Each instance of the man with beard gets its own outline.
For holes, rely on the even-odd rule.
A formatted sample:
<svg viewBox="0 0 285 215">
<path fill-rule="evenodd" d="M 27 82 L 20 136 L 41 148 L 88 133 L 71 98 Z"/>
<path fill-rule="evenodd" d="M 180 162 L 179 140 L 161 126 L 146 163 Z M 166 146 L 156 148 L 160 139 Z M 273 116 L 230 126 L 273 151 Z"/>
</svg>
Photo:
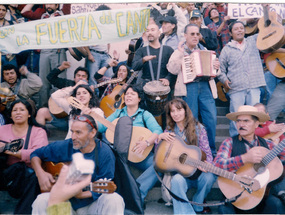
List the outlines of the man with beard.
<svg viewBox="0 0 285 215">
<path fill-rule="evenodd" d="M 239 106 L 238 111 L 227 114 L 227 118 L 236 122 L 238 133 L 236 136 L 228 138 L 222 142 L 214 162 L 215 166 L 229 171 L 234 172 L 246 164 L 254 164 L 260 163 L 267 153 L 261 149 L 265 147 L 268 151 L 273 149 L 274 145 L 272 141 L 264 139 L 255 135 L 255 130 L 260 124 L 269 120 L 269 116 L 265 113 L 261 112 L 255 107 L 247 105 Z M 230 214 L 239 213 L 258 214 L 285 214 L 285 206 L 283 205 L 281 200 L 270 191 L 269 195 L 265 198 L 256 206 L 246 212 L 235 207 L 230 203 L 226 203 L 225 205 L 219 206 L 219 214 Z M 285 157 L 285 151 L 284 150 L 278 155 L 280 159 L 284 161 Z M 264 168 L 271 174 L 273 170 L 268 167 L 273 160 Z M 253 173 L 258 170 L 253 170 L 253 166 L 248 168 L 247 173 Z M 274 163 L 272 167 L 277 169 L 279 166 Z M 242 206 L 243 202 L 244 198 L 239 205 Z M 247 197 L 249 201 L 252 198 Z M 261 177 L 264 179 L 265 175 Z M 283 172 L 283 165 L 282 167 L 281 166 Z"/>
<path fill-rule="evenodd" d="M 72 134 L 72 138 L 62 141 L 57 141 L 52 143 L 47 146 L 34 151 L 31 155 L 31 163 L 37 175 L 40 188 L 44 192 L 49 192 L 52 186 L 55 182 L 53 176 L 42 168 L 42 163 L 46 161 L 50 161 L 54 163 L 65 162 L 72 162 L 72 155 L 79 152 L 83 154 L 84 158 L 92 160 L 95 162 L 95 166 L 91 181 L 93 182 L 102 179 L 113 179 L 115 168 L 115 157 L 109 146 L 95 137 L 98 129 L 95 120 L 89 115 L 79 115 L 74 118 L 74 121 L 71 127 Z M 110 194 L 101 194 L 91 191 L 82 191 L 74 197 L 70 199 L 74 214 L 124 214 L 124 202 L 121 196 L 116 193 Z M 33 209 L 32 214 L 46 214 L 46 209 L 48 205 L 49 193 L 42 193 L 37 198 L 32 205 Z"/>
<path fill-rule="evenodd" d="M 42 49 L 40 54 L 39 69 L 39 75 L 43 82 L 43 86 L 41 90 L 40 91 L 40 96 L 39 107 L 48 106 L 48 100 L 50 96 L 50 91 L 51 85 L 47 79 L 46 77 L 50 72 L 52 70 L 59 66 L 62 62 L 67 60 L 66 56 L 65 49 Z M 43 14 L 41 18 L 42 19 L 50 18 L 64 15 L 62 11 L 58 10 L 59 5 L 57 4 L 47 4 L 45 5 L 46 11 L 47 12 Z M 59 75 L 63 78 L 66 78 L 66 72 L 64 72 Z"/>
<path fill-rule="evenodd" d="M 146 36 L 149 43 L 148 46 L 142 47 L 137 50 L 133 59 L 132 66 L 135 71 L 142 70 L 143 86 L 147 81 L 152 81 L 151 72 L 151 67 L 153 71 L 153 75 L 156 79 L 157 73 L 161 73 L 158 78 L 162 83 L 163 85 L 168 86 L 175 81 L 175 76 L 168 72 L 166 66 L 170 57 L 173 52 L 172 48 L 168 46 L 164 46 L 160 44 L 159 39 L 160 34 L 159 27 L 155 24 L 149 24 L 146 31 Z M 160 66 L 160 72 L 158 70 Z"/>
</svg>

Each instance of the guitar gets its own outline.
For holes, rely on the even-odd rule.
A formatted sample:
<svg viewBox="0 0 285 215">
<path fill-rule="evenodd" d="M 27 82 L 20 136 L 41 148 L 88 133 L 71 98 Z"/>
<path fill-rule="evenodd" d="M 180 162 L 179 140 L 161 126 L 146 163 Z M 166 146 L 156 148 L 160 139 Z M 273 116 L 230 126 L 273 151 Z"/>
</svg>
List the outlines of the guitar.
<svg viewBox="0 0 285 215">
<path fill-rule="evenodd" d="M 140 141 L 144 140 L 148 138 L 152 135 L 152 132 L 146 128 L 142 127 L 133 126 L 132 131 L 132 136 L 129 148 L 128 155 L 128 160 L 135 163 L 143 161 L 148 155 L 152 149 L 153 148 L 153 144 L 149 146 L 144 150 L 143 154 L 139 154 L 135 153 L 133 149 L 136 145 L 137 142 Z M 118 120 L 119 119 L 116 119 L 112 122 L 111 122 L 107 120 L 103 117 L 98 114 L 91 112 L 90 114 L 94 119 L 99 121 L 101 123 L 108 128 L 106 132 L 106 137 L 109 142 L 112 143 L 114 142 L 114 136 L 116 124 Z M 84 106 L 80 101 L 73 97 L 70 97 L 67 99 L 71 106 L 78 108 L 78 109 L 82 109 Z"/>
<path fill-rule="evenodd" d="M 265 59 L 266 66 L 268 69 L 275 77 L 280 78 L 284 78 L 285 76 L 285 53 L 272 53 Z"/>
<path fill-rule="evenodd" d="M 55 117 L 59 118 L 63 118 L 69 115 L 61 108 L 61 107 L 56 104 L 54 100 L 50 97 L 48 101 L 49 110 Z M 117 83 L 123 80 L 120 78 L 114 78 L 116 79 L 111 79 L 100 83 L 98 84 L 93 85 L 95 90 L 97 88 L 98 88 L 107 84 Z"/>
<path fill-rule="evenodd" d="M 212 164 L 201 161 L 201 151 L 199 147 L 192 145 L 188 145 L 177 135 L 174 142 L 168 142 L 164 140 L 160 143 L 154 157 L 155 167 L 158 171 L 163 172 L 178 172 L 185 177 L 189 177 L 193 175 L 196 171 L 198 167 L 202 168 L 207 171 L 223 177 L 228 179 L 238 186 L 250 191 L 254 191 L 260 188 L 259 182 L 255 179 L 245 176 L 241 176 L 229 171 L 224 170 L 213 165 Z"/>
<path fill-rule="evenodd" d="M 141 71 L 135 71 L 125 84 L 123 86 L 119 85 L 118 85 L 113 89 L 112 93 L 103 97 L 100 103 L 100 108 L 103 110 L 106 117 L 110 116 L 113 113 L 118 109 L 122 109 L 125 106 L 124 101 L 124 93 L 126 88 L 134 79 L 138 74 Z"/>
<path fill-rule="evenodd" d="M 114 183 L 113 181 L 105 180 L 103 180 L 101 179 L 94 182 L 91 182 L 89 186 L 83 189 L 86 190 L 87 190 L 99 193 L 112 193 L 116 191 L 117 187 Z M 49 162 L 44 162 L 42 165 L 44 170 L 49 173 L 56 179 L 58 178 L 60 172 L 62 167 L 63 167 L 64 163 L 61 162 L 56 164 L 52 162 L 48 161 Z"/>
<path fill-rule="evenodd" d="M 250 20 L 246 19 L 241 19 L 241 21 L 245 23 L 245 34 L 248 35 L 252 35 L 256 33 L 258 29 L 257 23 L 258 25 L 259 18 L 254 18 Z"/>
<path fill-rule="evenodd" d="M 281 131 L 273 133 L 268 134 L 263 137 L 264 139 L 268 139 L 275 143 L 276 144 L 278 144 L 280 140 L 279 137 L 285 132 L 285 128 L 281 130 Z"/>
<path fill-rule="evenodd" d="M 264 16 L 259 19 L 258 25 L 259 31 L 256 43 L 257 48 L 262 52 L 267 53 L 273 52 L 281 47 L 282 47 L 285 42 L 285 30 L 283 26 L 282 25 L 282 21 L 281 17 L 277 15 L 277 13 L 273 11 L 269 12 L 268 11 L 268 7 L 263 6 L 263 8 Z"/>
<path fill-rule="evenodd" d="M 12 91 L 8 88 L 6 88 L 0 87 L 0 112 L 4 111 L 5 110 L 8 103 L 9 102 L 11 102 L 15 100 L 16 99 L 16 95 L 14 95 Z"/>
<path fill-rule="evenodd" d="M 3 151 L 0 150 L 0 152 L 5 152 L 7 150 L 11 151 L 12 152 L 16 152 L 18 151 L 23 147 L 24 141 L 23 139 L 17 139 L 13 140 L 11 142 L 7 142 L 2 140 L 0 140 L 0 142 L 5 143 L 5 145 L 3 149 Z"/>
<path fill-rule="evenodd" d="M 142 38 L 134 38 L 136 39 L 131 39 L 129 45 L 129 52 L 127 61 L 127 65 L 130 67 L 132 66 L 132 62 L 136 51 L 141 45 L 143 41 Z"/>
<path fill-rule="evenodd" d="M 246 175 L 255 179 L 259 181 L 260 185 L 260 189 L 249 192 L 245 191 L 245 189 L 236 183 L 232 183 L 232 181 L 225 178 L 218 178 L 218 184 L 220 188 L 223 193 L 227 198 L 231 198 L 241 194 L 241 195 L 235 202 L 231 203 L 236 207 L 242 210 L 248 210 L 253 208 L 257 206 L 262 200 L 268 183 L 278 178 L 282 175 L 283 171 L 283 166 L 281 160 L 277 156 L 283 149 L 285 146 L 285 140 L 283 140 L 270 151 L 264 147 L 258 147 L 260 151 L 264 156 L 261 162 L 253 164 L 249 162 L 237 170 L 236 175 Z"/>
<path fill-rule="evenodd" d="M 226 102 L 228 101 L 226 97 L 226 93 L 229 91 L 222 82 L 218 81 L 216 84 L 217 89 L 218 97 L 221 101 Z"/>
</svg>

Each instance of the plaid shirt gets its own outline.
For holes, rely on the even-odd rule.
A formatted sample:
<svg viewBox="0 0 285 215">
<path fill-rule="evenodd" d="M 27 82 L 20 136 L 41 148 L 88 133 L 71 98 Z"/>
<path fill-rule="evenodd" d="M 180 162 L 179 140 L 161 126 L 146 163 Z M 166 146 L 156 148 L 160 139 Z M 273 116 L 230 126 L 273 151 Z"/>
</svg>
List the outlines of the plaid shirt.
<svg viewBox="0 0 285 215">
<path fill-rule="evenodd" d="M 103 93 L 100 99 L 100 101 L 106 96 L 111 94 L 114 88 L 118 85 L 120 84 L 118 83 L 114 83 L 112 84 L 108 84 Z M 109 77 L 104 76 L 96 81 L 99 83 L 103 83 L 102 82 L 111 80 L 111 78 Z"/>
<path fill-rule="evenodd" d="M 229 27 L 226 21 L 224 25 L 224 26 L 221 31 L 219 35 L 217 33 L 218 44 L 218 48 L 217 46 L 216 52 L 219 56 L 220 55 L 222 48 L 230 41 L 231 37 L 229 33 Z M 210 30 L 214 32 L 217 32 L 217 30 L 223 21 L 224 17 L 225 17 L 224 13 L 220 13 L 220 17 L 219 22 L 215 23 L 213 22 L 207 25 Z"/>
<path fill-rule="evenodd" d="M 218 152 L 216 157 L 214 160 L 214 165 L 220 168 L 230 171 L 235 171 L 239 169 L 240 167 L 244 165 L 244 164 L 240 155 L 233 157 L 231 157 L 232 149 L 232 145 L 233 143 L 232 138 L 227 138 L 221 145 Z M 248 151 L 253 147 L 256 146 L 259 146 L 259 142 L 256 136 L 255 135 L 255 139 L 250 143 L 251 147 L 247 144 L 245 144 L 247 152 Z M 274 147 L 274 143 L 272 141 L 266 140 L 265 140 L 270 150 Z M 283 162 L 285 159 L 285 152 L 284 149 L 280 154 L 279 152 L 279 157 Z"/>
</svg>

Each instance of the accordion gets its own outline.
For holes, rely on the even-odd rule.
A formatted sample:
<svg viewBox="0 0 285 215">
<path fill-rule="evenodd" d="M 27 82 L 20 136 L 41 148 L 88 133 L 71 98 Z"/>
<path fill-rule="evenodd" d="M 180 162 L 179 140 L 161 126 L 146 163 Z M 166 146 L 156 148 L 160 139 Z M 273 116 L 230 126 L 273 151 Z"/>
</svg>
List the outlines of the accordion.
<svg viewBox="0 0 285 215">
<path fill-rule="evenodd" d="M 213 68 L 213 63 L 216 59 L 216 55 L 214 51 L 202 50 L 194 50 L 190 55 L 186 56 L 184 56 L 182 64 L 182 71 L 184 84 L 202 79 L 206 79 L 207 80 L 213 77 L 216 77 L 217 71 L 217 70 Z"/>
</svg>

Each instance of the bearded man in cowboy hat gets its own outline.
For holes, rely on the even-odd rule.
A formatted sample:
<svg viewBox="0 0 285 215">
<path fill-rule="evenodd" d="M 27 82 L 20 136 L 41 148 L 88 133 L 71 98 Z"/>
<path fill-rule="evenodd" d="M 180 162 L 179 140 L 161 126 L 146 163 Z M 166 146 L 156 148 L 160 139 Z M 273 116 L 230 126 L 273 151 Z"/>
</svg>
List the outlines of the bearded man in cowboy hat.
<svg viewBox="0 0 285 215">
<path fill-rule="evenodd" d="M 230 113 L 226 115 L 228 119 L 235 121 L 236 123 L 239 134 L 233 137 L 228 138 L 222 142 L 216 157 L 214 161 L 214 165 L 228 171 L 234 172 L 246 164 L 260 163 L 265 156 L 274 146 L 273 142 L 256 136 L 254 133 L 259 124 L 269 120 L 269 116 L 265 113 L 259 112 L 257 108 L 249 105 L 245 105 L 239 107 L 237 112 Z M 262 200 L 256 207 L 246 211 L 241 210 L 235 207 L 230 203 L 226 203 L 225 205 L 219 206 L 219 213 L 223 214 L 246 213 L 260 213 L 285 214 L 285 207 L 281 200 L 276 196 L 275 196 L 270 193 L 267 197 Z M 279 154 L 280 160 L 285 160 L 285 151 L 284 150 Z M 268 149 L 264 154 L 263 146 Z M 283 166 L 279 160 L 282 170 L 283 172 Z"/>
</svg>

